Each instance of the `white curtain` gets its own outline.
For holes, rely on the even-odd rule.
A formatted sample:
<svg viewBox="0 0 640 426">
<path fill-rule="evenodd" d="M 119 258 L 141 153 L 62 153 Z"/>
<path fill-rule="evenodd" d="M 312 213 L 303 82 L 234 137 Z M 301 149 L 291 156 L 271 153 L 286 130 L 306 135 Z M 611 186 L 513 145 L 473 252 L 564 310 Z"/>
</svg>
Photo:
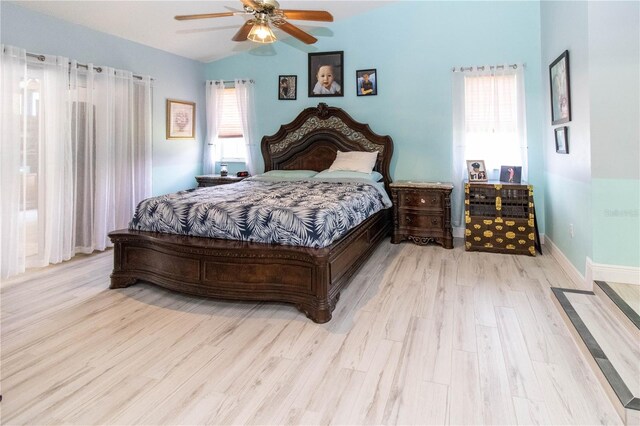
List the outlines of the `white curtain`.
<svg viewBox="0 0 640 426">
<path fill-rule="evenodd" d="M 453 125 L 453 204 L 452 221 L 454 226 L 461 226 L 463 222 L 463 182 L 467 177 L 466 160 L 484 160 L 490 179 L 497 179 L 498 175 L 494 171 L 499 170 L 502 165 L 522 166 L 522 178 L 525 182 L 528 174 L 527 167 L 528 153 L 526 131 L 526 114 L 523 65 L 518 64 L 499 66 L 484 66 L 462 71 L 454 70 L 452 84 L 453 109 L 452 113 Z"/>
<path fill-rule="evenodd" d="M 103 250 L 111 245 L 107 233 L 115 229 L 126 228 L 137 203 L 151 195 L 151 82 L 148 76 L 137 79 L 129 72 L 106 67 L 98 69 L 89 63 L 86 70 L 78 67 L 74 60 L 70 69 L 70 102 L 72 113 L 74 151 L 76 163 L 76 209 L 75 243 L 79 252 L 89 253 L 95 250 Z"/>
<path fill-rule="evenodd" d="M 255 137 L 253 129 L 255 122 L 254 88 L 255 84 L 252 80 L 245 80 L 235 79 L 235 88 L 240 116 L 244 140 L 246 147 L 246 165 L 247 169 L 251 175 L 257 174 L 258 156 L 258 151 Z"/>
<path fill-rule="evenodd" d="M 0 124 L 0 175 L 1 179 L 0 192 L 0 279 L 25 271 L 24 242 L 24 219 L 23 214 L 24 196 L 24 182 L 21 175 L 22 159 L 22 149 L 24 142 L 22 104 L 26 86 L 26 50 L 9 46 L 1 45 L 0 80 L 1 109 Z"/>
<path fill-rule="evenodd" d="M 203 153 L 203 174 L 213 174 L 215 169 L 215 164 L 220 158 L 220 146 L 217 135 L 222 116 L 223 111 L 224 85 L 224 81 L 207 81 L 206 86 L 206 108 L 207 130 L 207 136 L 204 144 Z"/>
<path fill-rule="evenodd" d="M 85 71 L 66 58 L 43 55 L 41 60 L 27 59 L 25 50 L 2 46 L 1 80 L 2 116 L 0 120 L 1 147 L 0 168 L 3 183 L 0 187 L 1 209 L 0 261 L 1 277 L 5 278 L 24 271 L 25 267 L 42 266 L 67 260 L 77 252 L 90 252 L 112 246 L 107 235 L 111 230 L 127 227 L 137 203 L 151 194 L 151 81 L 149 77 L 136 78 L 129 72 L 106 67 L 97 69 L 90 63 Z"/>
<path fill-rule="evenodd" d="M 64 57 L 47 56 L 44 60 L 34 64 L 34 68 L 42 67 L 40 90 L 40 130 L 39 134 L 38 203 L 37 208 L 39 241 L 37 254 L 29 258 L 28 266 L 43 267 L 50 263 L 58 263 L 71 258 L 74 254 L 73 231 L 73 204 L 74 200 L 71 140 L 70 136 L 71 126 L 68 105 L 69 59 Z"/>
</svg>

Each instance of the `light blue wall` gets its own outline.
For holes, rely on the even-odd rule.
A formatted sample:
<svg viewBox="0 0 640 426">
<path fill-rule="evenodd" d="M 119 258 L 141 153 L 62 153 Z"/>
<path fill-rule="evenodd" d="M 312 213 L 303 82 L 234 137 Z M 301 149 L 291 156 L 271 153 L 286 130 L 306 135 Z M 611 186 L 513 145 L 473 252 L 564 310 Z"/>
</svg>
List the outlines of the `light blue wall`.
<svg viewBox="0 0 640 426">
<path fill-rule="evenodd" d="M 545 158 L 545 212 L 546 224 L 545 233 L 581 273 L 585 273 L 586 257 L 592 257 L 591 177 L 590 118 L 588 44 L 588 19 L 587 2 L 553 1 L 542 1 L 541 6 L 542 65 L 541 69 L 544 97 L 544 111 L 542 123 Z M 548 65 L 565 51 L 569 49 L 571 105 L 572 122 L 565 124 L 568 128 L 569 154 L 559 154 L 555 152 L 554 128 L 551 124 Z M 573 224 L 574 236 L 571 237 L 569 229 Z"/>
<path fill-rule="evenodd" d="M 162 194 L 196 186 L 194 176 L 201 173 L 201 148 L 206 128 L 204 110 L 205 100 L 204 89 L 205 64 L 187 59 L 48 16 L 2 1 L 0 5 L 1 29 L 0 37 L 3 43 L 18 46 L 30 52 L 65 56 L 83 63 L 91 63 L 128 70 L 138 74 L 150 75 L 155 79 L 153 90 L 153 194 Z M 194 101 L 197 105 L 197 135 L 195 141 L 169 141 L 165 139 L 165 103 L 167 98 Z"/>
<path fill-rule="evenodd" d="M 541 3 L 542 72 L 545 89 L 545 112 L 544 130 L 546 190 L 546 233 L 580 272 L 585 273 L 586 258 L 590 257 L 594 263 L 623 266 L 640 267 L 640 117 L 640 2 L 589 1 L 545 1 Z M 570 78 L 572 120 L 567 125 L 569 129 L 569 155 L 555 154 L 553 128 L 550 123 L 548 65 L 567 48 L 570 53 Z M 574 237 L 569 236 L 569 224 L 574 224 Z"/>
<path fill-rule="evenodd" d="M 592 211 L 594 227 L 593 244 L 593 259 L 595 263 L 640 267 L 640 17 L 640 2 L 589 2 L 589 67 L 591 116 L 590 125 L 592 160 Z"/>
<path fill-rule="evenodd" d="M 438 181 L 452 180 L 452 138 L 451 67 L 456 66 L 525 62 L 528 132 L 530 159 L 530 182 L 535 185 L 540 227 L 544 230 L 541 128 L 542 98 L 540 67 L 540 11 L 538 2 L 426 2 L 404 1 L 376 9 L 348 20 L 333 23 L 316 34 L 319 40 L 313 47 L 288 39 L 207 65 L 207 78 L 214 79 L 253 78 L 256 82 L 256 101 L 258 116 L 256 135 L 269 135 L 275 133 L 281 124 L 289 123 L 302 109 L 322 102 L 345 109 L 356 120 L 370 124 L 375 133 L 391 135 L 396 145 L 391 168 L 393 179 L 420 179 Z M 319 52 L 344 50 L 344 97 L 312 98 L 307 97 L 307 80 L 308 52 Z M 378 97 L 357 97 L 355 91 L 355 70 L 377 68 Z M 278 75 L 298 75 L 297 101 L 277 101 Z"/>
</svg>

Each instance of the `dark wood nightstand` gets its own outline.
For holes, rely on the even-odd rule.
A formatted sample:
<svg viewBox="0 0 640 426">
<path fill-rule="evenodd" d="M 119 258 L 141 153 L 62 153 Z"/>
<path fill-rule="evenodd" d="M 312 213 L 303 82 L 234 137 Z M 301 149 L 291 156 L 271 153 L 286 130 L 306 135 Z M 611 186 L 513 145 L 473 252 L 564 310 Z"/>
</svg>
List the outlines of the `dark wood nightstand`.
<svg viewBox="0 0 640 426">
<path fill-rule="evenodd" d="M 448 249 L 453 249 L 453 242 L 451 222 L 451 206 L 450 195 L 454 185 L 450 183 L 443 183 L 404 181 L 399 181 L 390 184 L 394 208 L 394 230 L 391 242 L 396 244 L 406 239 L 420 245 L 435 242 Z"/>
<path fill-rule="evenodd" d="M 198 187 L 204 187 L 215 186 L 234 183 L 239 182 L 247 178 L 245 177 L 237 177 L 232 175 L 224 176 L 224 177 L 217 174 L 206 175 L 196 176 L 195 178 L 198 183 Z"/>
</svg>

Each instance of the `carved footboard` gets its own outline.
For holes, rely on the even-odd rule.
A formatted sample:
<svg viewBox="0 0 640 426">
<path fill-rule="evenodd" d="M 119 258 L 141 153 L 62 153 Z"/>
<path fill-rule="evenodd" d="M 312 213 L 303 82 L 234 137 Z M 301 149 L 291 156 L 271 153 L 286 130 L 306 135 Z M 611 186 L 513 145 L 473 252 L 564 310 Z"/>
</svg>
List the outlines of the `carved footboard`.
<svg viewBox="0 0 640 426">
<path fill-rule="evenodd" d="M 319 249 L 184 236 L 129 230 L 114 231 L 109 235 L 114 244 L 114 268 L 111 278 L 111 288 L 123 288 L 142 280 L 179 292 L 223 299 L 289 302 L 293 304 L 315 322 L 322 323 L 329 321 L 342 289 L 357 270 L 366 260 L 380 241 L 389 234 L 391 226 L 390 212 L 387 208 L 368 219 L 331 246 Z"/>
</svg>

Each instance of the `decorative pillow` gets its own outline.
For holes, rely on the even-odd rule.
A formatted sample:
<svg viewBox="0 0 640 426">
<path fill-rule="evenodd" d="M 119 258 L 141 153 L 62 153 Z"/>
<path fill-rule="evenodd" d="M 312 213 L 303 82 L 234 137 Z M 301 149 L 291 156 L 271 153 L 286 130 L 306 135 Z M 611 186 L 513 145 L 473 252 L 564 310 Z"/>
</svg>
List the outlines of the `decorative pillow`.
<svg viewBox="0 0 640 426">
<path fill-rule="evenodd" d="M 340 170 L 332 171 L 328 169 L 316 174 L 313 178 L 314 180 L 317 179 L 329 178 L 334 179 L 349 179 L 354 178 L 367 179 L 376 182 L 383 180 L 383 175 L 376 171 L 372 171 L 371 173 L 367 173 L 348 171 L 344 171 Z"/>
<path fill-rule="evenodd" d="M 378 151 L 372 152 L 355 151 L 345 152 L 337 151 L 337 156 L 333 163 L 328 170 L 333 171 L 339 170 L 348 171 L 352 171 L 364 173 L 371 173 L 376 162 L 378 154 Z"/>
<path fill-rule="evenodd" d="M 296 178 L 305 178 L 315 176 L 318 172 L 310 170 L 272 170 L 267 172 L 263 173 L 263 176 L 275 177 Z"/>
</svg>

